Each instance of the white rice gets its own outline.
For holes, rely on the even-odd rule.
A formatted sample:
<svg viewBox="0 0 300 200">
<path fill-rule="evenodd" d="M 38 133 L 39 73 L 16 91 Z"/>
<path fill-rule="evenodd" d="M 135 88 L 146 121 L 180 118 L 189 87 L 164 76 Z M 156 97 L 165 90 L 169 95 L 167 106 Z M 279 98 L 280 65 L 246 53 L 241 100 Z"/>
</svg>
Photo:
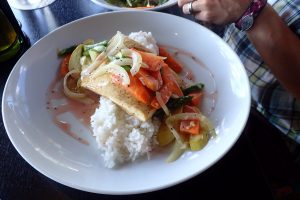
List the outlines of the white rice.
<svg viewBox="0 0 300 200">
<path fill-rule="evenodd" d="M 127 114 L 118 106 L 110 100 L 104 97 L 100 97 L 100 106 L 96 109 L 95 113 L 91 117 L 91 124 L 93 131 L 95 137 L 106 167 L 112 168 L 121 164 L 129 161 L 133 161 L 142 156 L 149 153 L 152 149 L 155 142 L 154 136 L 157 131 L 159 126 L 159 122 L 150 119 L 150 120 L 143 122 L 134 117 Z"/>
<path fill-rule="evenodd" d="M 157 43 L 154 37 L 153 37 L 151 32 L 146 32 L 141 31 L 137 32 L 133 32 L 129 34 L 129 39 L 130 37 L 133 41 L 134 40 L 147 48 L 153 53 L 157 55 L 158 55 L 159 51 L 157 44 Z"/>
<path fill-rule="evenodd" d="M 106 167 L 112 168 L 128 161 L 133 161 L 146 154 L 149 156 L 149 152 L 151 151 L 156 143 L 155 137 L 154 137 L 159 127 L 159 122 L 151 119 L 145 122 L 143 122 L 134 117 L 129 115 L 118 106 L 110 100 L 104 97 L 100 97 L 100 104 L 93 115 L 91 117 L 91 124 L 93 131 L 95 137 Z M 151 32 L 146 32 L 140 31 L 129 34 L 129 37 L 149 49 L 153 53 L 158 54 L 159 50 L 155 40 Z"/>
</svg>

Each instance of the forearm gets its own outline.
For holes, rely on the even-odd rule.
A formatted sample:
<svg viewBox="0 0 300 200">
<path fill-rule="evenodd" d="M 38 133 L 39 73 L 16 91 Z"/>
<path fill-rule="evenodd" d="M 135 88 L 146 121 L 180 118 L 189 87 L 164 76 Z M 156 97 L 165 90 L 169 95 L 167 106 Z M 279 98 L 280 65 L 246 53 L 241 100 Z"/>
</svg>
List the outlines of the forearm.
<svg viewBox="0 0 300 200">
<path fill-rule="evenodd" d="M 267 5 L 260 15 L 258 17 L 255 22 L 254 26 L 247 32 L 248 37 L 264 60 L 267 65 L 280 83 L 298 99 L 300 99 L 300 41 L 298 37 L 286 26 L 282 20 L 273 9 L 270 5 Z"/>
<path fill-rule="evenodd" d="M 291 31 L 270 5 L 267 4 L 255 21 L 254 25 L 247 33 L 249 38 L 267 65 L 275 76 L 283 86 L 297 98 L 300 99 L 300 41 L 296 34 Z M 189 14 L 191 10 L 196 19 L 205 22 L 217 24 L 227 24 L 235 21 L 242 15 L 249 4 L 250 0 L 178 0 L 178 5 L 182 8 L 184 13 Z"/>
</svg>

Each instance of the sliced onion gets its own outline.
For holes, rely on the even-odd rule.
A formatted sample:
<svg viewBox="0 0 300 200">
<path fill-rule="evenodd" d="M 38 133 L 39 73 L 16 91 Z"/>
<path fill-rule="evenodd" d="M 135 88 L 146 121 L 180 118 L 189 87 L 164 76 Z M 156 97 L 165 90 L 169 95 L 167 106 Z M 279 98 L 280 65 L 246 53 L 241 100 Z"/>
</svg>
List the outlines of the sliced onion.
<svg viewBox="0 0 300 200">
<path fill-rule="evenodd" d="M 120 58 L 122 59 L 117 59 L 112 61 L 111 63 L 114 64 L 121 66 L 128 65 L 132 65 L 133 62 L 131 58 Z"/>
<path fill-rule="evenodd" d="M 184 149 L 181 144 L 176 141 L 174 142 L 176 143 L 174 143 L 172 151 L 166 160 L 166 162 L 170 163 L 171 162 L 175 161 L 176 160 L 184 153 L 187 148 L 187 145 L 184 146 Z"/>
<path fill-rule="evenodd" d="M 106 55 L 103 51 L 102 53 L 100 53 L 94 61 L 87 67 L 81 71 L 81 76 L 85 76 L 90 75 L 92 71 L 93 71 L 97 68 L 105 61 Z"/>
<path fill-rule="evenodd" d="M 173 126 L 172 124 L 173 124 L 175 120 L 171 117 L 173 116 L 169 117 L 166 120 L 166 124 L 174 136 L 176 140 L 176 142 L 178 142 L 182 147 L 185 146 L 184 143 L 183 139 L 181 137 L 177 131 Z"/>
<path fill-rule="evenodd" d="M 156 98 L 159 104 L 164 111 L 167 116 L 171 115 L 170 114 L 169 110 L 166 105 L 163 101 L 161 95 L 161 93 L 160 92 L 156 92 Z"/>
<path fill-rule="evenodd" d="M 172 94 L 171 97 L 174 98 L 179 98 L 179 96 L 175 94 Z"/>
<path fill-rule="evenodd" d="M 72 52 L 68 65 L 68 69 L 69 71 L 76 70 L 81 70 L 81 68 L 80 59 L 82 54 L 83 48 L 83 44 L 81 44 L 76 47 L 76 49 Z"/>
<path fill-rule="evenodd" d="M 65 95 L 70 98 L 74 99 L 83 98 L 86 96 L 84 93 L 80 93 L 74 92 L 69 89 L 67 83 L 67 79 L 68 81 L 69 76 L 76 75 L 80 74 L 80 71 L 76 69 L 69 71 L 65 76 L 63 82 L 63 86 Z"/>
<path fill-rule="evenodd" d="M 112 38 L 109 42 L 107 47 L 105 51 L 101 52 L 91 64 L 81 72 L 81 76 L 87 76 L 89 75 L 101 65 L 105 61 L 107 57 L 112 56 L 113 56 L 118 53 L 121 49 L 126 48 L 124 44 L 124 37 L 125 37 L 122 33 L 118 31 L 116 35 L 112 37 Z"/>
<path fill-rule="evenodd" d="M 118 31 L 116 35 L 112 38 L 108 45 L 107 49 L 106 50 L 106 55 L 108 56 L 112 56 L 119 52 L 121 49 L 126 48 L 124 44 L 124 37 L 125 37 L 122 33 Z"/>
<path fill-rule="evenodd" d="M 83 98 L 79 98 L 75 99 L 75 100 L 87 105 L 93 104 L 96 102 L 92 99 L 87 97 Z"/>
<path fill-rule="evenodd" d="M 126 0 L 126 1 L 131 8 L 132 6 L 132 4 L 130 0 Z"/>
<path fill-rule="evenodd" d="M 75 77 L 79 77 L 80 73 L 80 71 L 75 69 L 70 71 L 65 75 L 63 82 L 63 84 L 64 94 L 69 98 L 78 101 L 85 104 L 92 104 L 96 102 L 92 99 L 91 98 L 87 97 L 85 93 L 79 93 L 71 91 L 68 87 L 67 82 L 67 81 L 70 76 Z M 80 78 L 77 82 L 77 86 L 81 85 L 80 84 Z"/>
<path fill-rule="evenodd" d="M 128 74 L 125 69 L 118 65 L 111 63 L 109 63 L 109 64 L 98 67 L 92 74 L 91 76 L 94 78 L 95 78 L 102 75 L 109 73 L 115 74 L 121 77 L 123 86 L 124 85 L 129 85 L 130 83 L 130 79 L 128 75 Z"/>
<path fill-rule="evenodd" d="M 142 61 L 141 67 L 147 69 L 149 69 L 149 65 L 143 62 Z"/>
<path fill-rule="evenodd" d="M 133 51 L 129 49 L 122 49 L 121 51 L 122 55 L 127 57 L 131 57 Z"/>
<path fill-rule="evenodd" d="M 171 121 L 182 120 L 187 120 L 198 119 L 202 122 L 205 122 L 203 121 L 208 120 L 203 114 L 199 113 L 178 113 L 180 114 L 176 114 L 169 117 Z"/>
<path fill-rule="evenodd" d="M 133 64 L 132 65 L 132 69 L 131 67 L 130 71 L 133 76 L 137 74 L 140 69 L 142 63 L 142 59 L 141 55 L 137 52 L 132 51 L 131 57 L 132 57 Z"/>
<path fill-rule="evenodd" d="M 129 49 L 122 49 L 121 51 L 122 55 L 129 57 L 133 58 L 132 59 L 132 66 L 130 70 L 131 73 L 134 77 L 137 74 L 140 69 L 140 68 L 142 65 L 142 59 L 141 55 L 137 52 Z"/>
<path fill-rule="evenodd" d="M 160 56 L 156 56 L 163 60 L 167 59 L 167 57 Z"/>
</svg>

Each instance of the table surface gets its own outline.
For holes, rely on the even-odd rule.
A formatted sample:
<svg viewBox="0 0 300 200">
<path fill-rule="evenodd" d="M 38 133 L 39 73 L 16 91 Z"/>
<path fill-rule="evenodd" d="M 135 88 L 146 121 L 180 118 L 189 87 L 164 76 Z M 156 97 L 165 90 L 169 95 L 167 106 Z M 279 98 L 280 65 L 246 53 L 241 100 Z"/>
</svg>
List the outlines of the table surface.
<svg viewBox="0 0 300 200">
<path fill-rule="evenodd" d="M 119 196 L 96 194 L 77 190 L 58 183 L 46 177 L 31 167 L 17 152 L 9 140 L 4 127 L 1 114 L 0 128 L 0 200 L 13 199 L 87 199 L 164 199 L 176 196 L 184 198 L 191 195 L 195 198 L 208 196 L 212 199 L 220 197 L 224 199 L 232 198 L 251 199 L 272 199 L 273 197 L 269 183 L 257 155 L 257 150 L 253 144 L 251 133 L 253 124 L 255 124 L 255 117 L 251 114 L 246 128 L 240 138 L 230 151 L 219 161 L 213 166 L 201 174 L 185 182 L 169 188 L 149 193 L 143 194 L 124 196 Z M 44 36 L 58 27 L 79 18 L 103 12 L 109 12 L 109 10 L 103 8 L 89 0 L 58 0 L 46 8 L 28 11 L 22 11 L 13 9 L 17 19 L 23 24 L 22 29 L 28 36 L 32 45 Z M 2 98 L 3 89 L 11 68 L 14 66 L 15 60 L 5 65 L 1 64 L 0 81 L 0 95 Z M 184 16 L 176 5 L 161 11 L 186 17 L 192 20 L 192 17 Z"/>
</svg>

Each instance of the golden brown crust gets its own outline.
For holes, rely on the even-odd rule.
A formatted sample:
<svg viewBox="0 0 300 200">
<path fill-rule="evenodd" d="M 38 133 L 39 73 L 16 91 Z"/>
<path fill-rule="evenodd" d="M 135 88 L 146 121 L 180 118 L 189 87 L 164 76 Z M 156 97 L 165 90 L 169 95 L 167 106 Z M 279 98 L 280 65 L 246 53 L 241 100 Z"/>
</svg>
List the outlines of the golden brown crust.
<svg viewBox="0 0 300 200">
<path fill-rule="evenodd" d="M 93 79 L 88 76 L 87 76 L 83 78 L 81 83 L 82 87 L 86 88 L 100 95 L 104 96 L 108 98 L 118 105 L 126 112 L 130 115 L 132 115 L 136 117 L 140 120 L 142 121 L 146 121 L 147 119 L 151 118 L 156 110 L 152 107 L 150 105 L 146 105 L 141 102 L 138 101 L 123 88 L 119 85 L 112 83 L 110 74 L 104 74 L 106 75 L 99 76 Z"/>
</svg>

